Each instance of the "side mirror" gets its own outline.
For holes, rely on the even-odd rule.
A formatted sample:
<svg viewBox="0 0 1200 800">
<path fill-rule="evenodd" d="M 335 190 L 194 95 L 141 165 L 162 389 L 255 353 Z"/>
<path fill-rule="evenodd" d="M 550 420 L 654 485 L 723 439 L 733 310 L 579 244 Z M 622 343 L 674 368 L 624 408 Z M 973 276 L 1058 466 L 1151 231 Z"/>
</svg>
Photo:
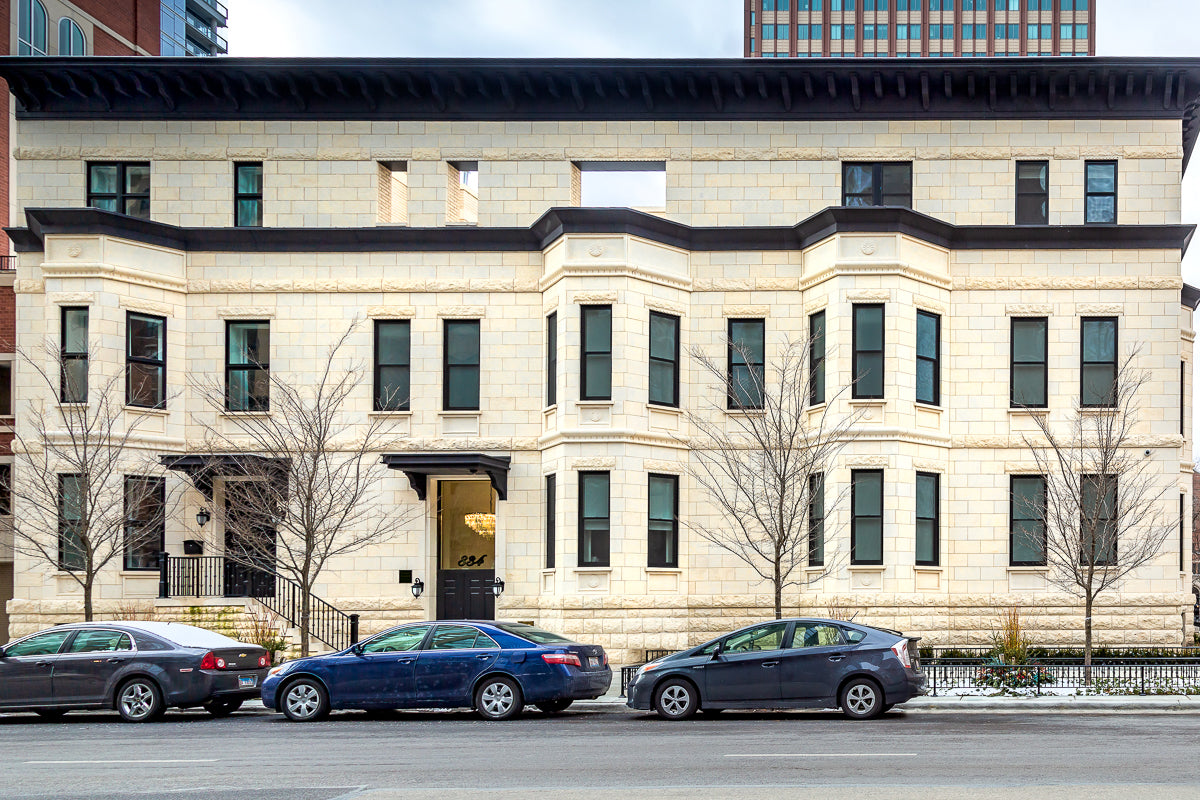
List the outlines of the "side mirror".
<svg viewBox="0 0 1200 800">
<path fill-rule="evenodd" d="M 357 656 L 361 656 L 363 652 L 363 648 L 361 644 L 355 643 L 350 649 L 353 654 Z"/>
<path fill-rule="evenodd" d="M 717 660 L 721 654 L 723 650 L 723 644 L 719 644 L 714 650 L 712 654 L 711 660 Z"/>
<path fill-rule="evenodd" d="M 5 652 L 5 648 L 1 647 L 0 648 L 0 659 L 4 659 L 6 657 Z"/>
</svg>

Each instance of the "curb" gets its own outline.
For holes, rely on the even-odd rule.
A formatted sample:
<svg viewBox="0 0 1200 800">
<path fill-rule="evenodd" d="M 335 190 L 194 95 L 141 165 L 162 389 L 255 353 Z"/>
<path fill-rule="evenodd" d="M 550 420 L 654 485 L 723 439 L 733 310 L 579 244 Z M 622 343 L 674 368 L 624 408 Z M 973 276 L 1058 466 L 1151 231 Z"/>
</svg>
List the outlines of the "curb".
<svg viewBox="0 0 1200 800">
<path fill-rule="evenodd" d="M 918 697 L 896 706 L 897 711 L 924 713 L 1012 713 L 1017 714 L 1070 712 L 1081 713 L 1131 713 L 1200 712 L 1200 697 L 1192 696 L 1170 695 L 1166 696 L 1131 696 L 1109 697 L 1071 696 L 1030 697 L 1020 696 L 990 697 L 969 696 L 951 697 Z M 576 701 L 574 707 L 601 710 L 621 710 L 636 714 L 651 713 L 628 708 L 622 698 L 600 698 L 594 700 Z"/>
</svg>

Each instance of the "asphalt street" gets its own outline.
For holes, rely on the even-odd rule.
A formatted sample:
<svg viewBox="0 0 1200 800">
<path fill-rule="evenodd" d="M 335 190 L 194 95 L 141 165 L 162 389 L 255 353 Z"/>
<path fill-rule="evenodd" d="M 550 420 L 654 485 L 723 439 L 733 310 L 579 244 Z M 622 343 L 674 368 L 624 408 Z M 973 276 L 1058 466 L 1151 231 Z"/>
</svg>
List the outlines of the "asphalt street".
<svg viewBox="0 0 1200 800">
<path fill-rule="evenodd" d="M 382 719 L 342 712 L 321 723 L 299 725 L 259 711 L 216 721 L 203 712 L 172 712 L 159 724 L 123 725 L 114 714 L 76 713 L 52 723 L 30 715 L 0 716 L 0 798 L 175 798 L 179 800 L 307 800 L 477 797 L 497 798 L 564 797 L 597 800 L 640 798 L 815 797 L 836 800 L 916 798 L 931 800 L 1010 798 L 1200 798 L 1200 775 L 1195 768 L 1200 714 L 955 714 L 893 711 L 878 721 L 850 722 L 831 712 L 731 713 L 676 724 L 610 707 L 576 711 L 549 719 L 532 710 L 511 723 L 485 723 L 464 712 L 413 712 Z"/>
</svg>

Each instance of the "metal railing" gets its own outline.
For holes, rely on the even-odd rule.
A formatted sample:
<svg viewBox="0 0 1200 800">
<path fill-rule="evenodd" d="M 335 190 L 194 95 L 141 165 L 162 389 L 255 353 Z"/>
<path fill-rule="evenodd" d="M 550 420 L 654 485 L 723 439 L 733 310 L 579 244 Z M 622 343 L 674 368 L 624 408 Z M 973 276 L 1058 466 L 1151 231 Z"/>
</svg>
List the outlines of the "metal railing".
<svg viewBox="0 0 1200 800">
<path fill-rule="evenodd" d="M 931 696 L 972 690 L 1029 692 L 1039 696 L 1055 690 L 1094 691 L 1098 694 L 1139 695 L 1172 694 L 1200 694 L 1200 658 L 1180 658 L 1132 659 L 1118 664 L 1115 659 L 1085 667 L 1079 659 L 1041 659 L 1036 663 L 1021 665 L 1005 665 L 993 663 L 925 662 L 926 688 Z"/>
<path fill-rule="evenodd" d="M 15 272 L 17 265 L 17 256 L 13 255 L 0 255 L 0 272 Z"/>
<path fill-rule="evenodd" d="M 345 613 L 310 592 L 308 596 L 309 610 L 309 635 L 335 650 L 341 650 L 358 641 L 359 615 Z M 304 592 L 299 583 L 281 576 L 276 576 L 277 583 L 271 596 L 255 598 L 266 607 L 295 626 L 299 626 L 303 613 Z"/>
<path fill-rule="evenodd" d="M 1200 647 L 1190 646 L 1168 646 L 1124 647 L 1098 647 L 1093 650 L 1093 663 L 1128 663 L 1132 660 L 1151 659 L 1200 658 Z M 995 658 L 995 651 L 989 647 L 926 646 L 920 648 L 921 663 L 984 663 Z M 1043 661 L 1047 659 L 1057 659 L 1082 660 L 1082 647 L 1030 647 L 1028 661 Z"/>
<path fill-rule="evenodd" d="M 663 657 L 677 651 L 668 649 L 644 650 L 644 661 L 638 664 L 621 667 L 621 675 L 620 696 L 625 698 L 627 688 L 639 668 L 645 664 Z"/>
</svg>

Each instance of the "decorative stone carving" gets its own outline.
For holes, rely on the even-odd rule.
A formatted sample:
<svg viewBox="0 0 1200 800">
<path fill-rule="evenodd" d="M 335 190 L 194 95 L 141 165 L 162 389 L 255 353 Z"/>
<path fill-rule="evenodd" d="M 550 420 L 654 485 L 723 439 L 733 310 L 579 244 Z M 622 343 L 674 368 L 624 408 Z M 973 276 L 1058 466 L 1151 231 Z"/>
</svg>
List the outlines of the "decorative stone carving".
<svg viewBox="0 0 1200 800">
<path fill-rule="evenodd" d="M 846 468 L 888 468 L 890 460 L 888 456 L 860 456 L 856 457 L 847 458 L 845 464 Z"/>
<path fill-rule="evenodd" d="M 1076 305 L 1076 313 L 1082 315 L 1122 315 L 1124 308 L 1123 304 L 1113 303 L 1080 303 Z"/>
<path fill-rule="evenodd" d="M 217 317 L 222 318 L 249 318 L 274 317 L 276 313 L 275 307 L 257 306 L 230 306 L 218 308 L 216 312 Z"/>
<path fill-rule="evenodd" d="M 617 465 L 617 458 L 595 457 L 589 458 L 579 458 L 571 461 L 571 469 L 577 470 L 586 469 L 615 469 Z"/>
<path fill-rule="evenodd" d="M 137 312 L 144 312 L 166 317 L 170 317 L 175 313 L 175 309 L 170 305 L 121 295 L 119 304 L 121 308 L 125 308 Z"/>
<path fill-rule="evenodd" d="M 768 305 L 730 305 L 722 308 L 722 316 L 725 318 L 765 318 L 770 316 L 771 307 Z"/>
<path fill-rule="evenodd" d="M 1053 305 L 1049 304 L 1008 304 L 1004 307 L 1006 316 L 1049 316 L 1053 314 Z"/>
<path fill-rule="evenodd" d="M 877 251 L 878 247 L 874 241 L 869 240 L 863 242 L 860 247 L 860 252 L 865 255 L 872 255 Z"/>
<path fill-rule="evenodd" d="M 68 248 L 67 253 L 69 257 L 74 258 L 78 258 L 83 252 L 82 248 L 78 245 L 73 245 Z"/>
<path fill-rule="evenodd" d="M 440 318 L 452 318 L 475 319 L 484 318 L 486 315 L 486 306 L 445 306 L 437 309 L 437 316 Z"/>
<path fill-rule="evenodd" d="M 656 298 L 650 298 L 648 297 L 645 302 L 646 307 L 650 310 L 658 311 L 682 317 L 686 315 L 688 309 L 684 305 Z"/>
<path fill-rule="evenodd" d="M 47 301 L 56 305 L 90 305 L 95 303 L 95 292 L 53 292 L 47 294 Z"/>
<path fill-rule="evenodd" d="M 416 310 L 414 306 L 371 306 L 367 308 L 367 317 L 373 319 L 410 319 L 416 317 Z"/>
<path fill-rule="evenodd" d="M 590 256 L 594 258 L 598 258 L 605 254 L 606 250 L 601 244 L 592 244 L 587 251 Z"/>
<path fill-rule="evenodd" d="M 604 292 L 580 292 L 572 293 L 571 298 L 571 302 L 575 304 L 614 303 L 618 300 L 618 293 L 614 291 L 608 291 Z"/>
<path fill-rule="evenodd" d="M 847 302 L 887 302 L 891 300 L 892 294 L 890 290 L 856 290 L 852 291 L 847 291 L 845 296 Z"/>
<path fill-rule="evenodd" d="M 646 472 L 650 472 L 674 474 L 681 474 L 686 471 L 686 464 L 681 462 L 645 459 L 643 462 L 643 468 Z"/>
</svg>

